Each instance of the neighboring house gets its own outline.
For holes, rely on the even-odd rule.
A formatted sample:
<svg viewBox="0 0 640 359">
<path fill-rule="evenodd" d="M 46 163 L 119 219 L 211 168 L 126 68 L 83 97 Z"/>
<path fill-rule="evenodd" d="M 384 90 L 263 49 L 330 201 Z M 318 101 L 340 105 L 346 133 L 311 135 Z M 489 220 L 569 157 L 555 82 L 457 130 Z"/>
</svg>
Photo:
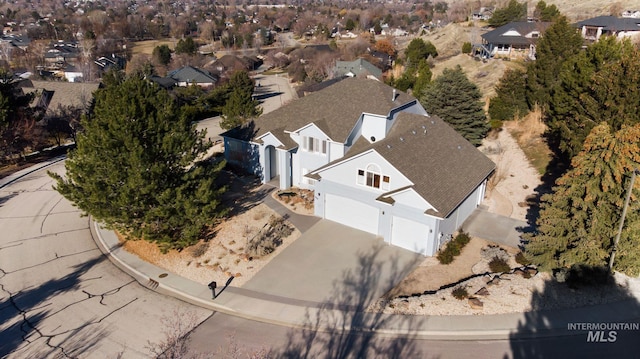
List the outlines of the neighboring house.
<svg viewBox="0 0 640 359">
<path fill-rule="evenodd" d="M 46 64 L 51 67 L 61 68 L 65 67 L 69 63 L 74 64 L 80 56 L 80 51 L 76 42 L 69 42 L 59 41 L 51 44 L 44 56 Z"/>
<path fill-rule="evenodd" d="M 262 64 L 262 60 L 256 57 L 250 57 L 230 55 L 224 55 L 215 61 L 211 66 L 213 71 L 221 76 L 228 75 L 238 71 L 252 71 L 258 68 Z"/>
<path fill-rule="evenodd" d="M 53 71 L 54 76 L 58 78 L 63 79 L 69 82 L 83 82 L 83 72 L 81 71 L 75 66 L 68 64 L 62 68 Z"/>
<path fill-rule="evenodd" d="M 434 255 L 441 244 L 454 233 L 483 199 L 488 176 L 493 172 L 495 165 L 472 145 L 437 117 L 430 117 L 416 99 L 381 82 L 363 78 L 347 78 L 327 88 L 304 97 L 265 115 L 247 125 L 223 133 L 226 159 L 231 164 L 238 165 L 259 176 L 264 183 L 270 182 L 283 189 L 294 186 L 314 190 L 315 215 L 381 236 L 386 242 L 425 255 Z"/>
<path fill-rule="evenodd" d="M 483 58 L 498 57 L 535 59 L 535 48 L 537 40 L 542 36 L 544 32 L 551 24 L 550 22 L 513 22 L 497 28 L 482 35 L 482 44 L 474 46 L 474 54 Z"/>
<path fill-rule="evenodd" d="M 624 18 L 640 18 L 640 10 L 626 10 L 620 15 Z"/>
<path fill-rule="evenodd" d="M 111 69 L 121 70 L 125 69 L 126 63 L 126 58 L 113 54 L 109 57 L 103 56 L 98 58 L 94 62 L 98 67 L 101 73 L 107 72 Z"/>
<path fill-rule="evenodd" d="M 382 71 L 377 67 L 368 61 L 361 58 L 353 61 L 337 61 L 334 67 L 333 72 L 336 77 L 346 76 L 350 77 L 367 76 L 371 76 L 378 80 L 382 80 Z"/>
<path fill-rule="evenodd" d="M 38 92 L 38 96 L 34 101 L 34 105 L 45 111 L 45 118 L 50 117 L 55 117 L 61 108 L 67 107 L 76 108 L 87 110 L 93 97 L 93 93 L 99 88 L 99 83 L 77 83 L 57 81 L 44 81 L 24 80 L 20 85 L 24 93 Z"/>
<path fill-rule="evenodd" d="M 471 18 L 473 20 L 479 20 L 488 21 L 493 15 L 493 11 L 495 10 L 491 7 L 481 7 L 479 10 L 472 13 Z"/>
<path fill-rule="evenodd" d="M 578 22 L 575 26 L 580 29 L 583 38 L 589 41 L 597 41 L 602 36 L 615 36 L 620 39 L 626 37 L 640 37 L 640 18 L 618 18 L 614 16 L 599 16 L 593 18 Z"/>
<path fill-rule="evenodd" d="M 158 83 L 161 87 L 168 88 L 172 88 L 176 86 L 185 87 L 194 84 L 205 88 L 213 86 L 217 83 L 218 79 L 207 71 L 202 69 L 195 68 L 191 66 L 187 66 L 174 70 L 168 73 L 166 77 L 151 76 L 149 79 L 154 82 Z"/>
</svg>

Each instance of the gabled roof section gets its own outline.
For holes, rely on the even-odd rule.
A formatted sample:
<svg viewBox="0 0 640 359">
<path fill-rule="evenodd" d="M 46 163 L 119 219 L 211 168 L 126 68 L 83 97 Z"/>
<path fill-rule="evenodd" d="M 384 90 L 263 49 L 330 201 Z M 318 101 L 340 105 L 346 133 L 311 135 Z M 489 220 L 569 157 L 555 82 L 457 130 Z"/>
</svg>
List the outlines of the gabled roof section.
<svg viewBox="0 0 640 359">
<path fill-rule="evenodd" d="M 312 122 L 332 139 L 331 140 L 344 143 L 363 112 L 386 116 L 393 109 L 415 100 L 412 96 L 396 90 L 396 99 L 392 100 L 394 88 L 375 80 L 355 78 L 348 78 L 333 85 L 294 101 L 253 121 L 256 130 L 254 139 L 270 131 L 289 149 L 294 148 L 296 144 L 285 131 L 292 132 Z"/>
<path fill-rule="evenodd" d="M 332 162 L 312 172 L 312 176 L 326 168 L 371 150 L 376 151 L 414 184 L 412 188 L 428 202 L 436 208 L 437 212 L 431 211 L 427 213 L 442 218 L 449 216 L 495 169 L 494 163 L 441 119 L 435 116 L 430 117 L 402 112 L 398 116 L 396 122 L 386 138 L 369 145 L 351 149 L 347 156 Z M 381 195 L 381 197 L 393 196 L 393 191 Z M 357 143 L 362 145 L 367 140 L 362 140 Z"/>
<path fill-rule="evenodd" d="M 636 18 L 618 18 L 614 16 L 599 16 L 593 18 L 581 21 L 576 24 L 579 27 L 587 26 L 592 27 L 601 27 L 605 30 L 618 32 L 619 31 L 640 31 L 640 19 Z"/>
<path fill-rule="evenodd" d="M 542 33 L 553 23 L 549 22 L 511 22 L 511 23 L 504 25 L 486 33 L 480 36 L 488 43 L 499 44 L 523 45 L 535 43 L 538 38 L 529 38 L 525 36 L 535 31 Z M 511 35 L 517 33 L 515 36 Z"/>
<path fill-rule="evenodd" d="M 38 105 L 47 105 L 47 116 L 58 110 L 59 108 L 68 106 L 78 108 L 83 108 L 87 106 L 93 98 L 93 94 L 99 87 L 99 83 L 79 83 L 55 81 L 39 81 L 31 80 L 31 86 L 27 85 L 23 87 L 23 92 L 28 93 L 41 90 L 44 97 L 36 101 L 43 101 Z"/>
<path fill-rule="evenodd" d="M 168 73 L 167 77 L 171 78 L 179 82 L 194 83 L 216 83 L 217 79 L 208 72 L 208 71 L 195 68 L 191 66 L 186 66 Z"/>
<path fill-rule="evenodd" d="M 336 61 L 336 64 L 334 68 L 335 75 L 338 76 L 349 75 L 347 74 L 351 73 L 356 76 L 361 75 L 359 74 L 367 73 L 379 79 L 383 78 L 382 77 L 382 71 L 374 65 L 368 61 L 361 58 L 353 61 Z"/>
</svg>

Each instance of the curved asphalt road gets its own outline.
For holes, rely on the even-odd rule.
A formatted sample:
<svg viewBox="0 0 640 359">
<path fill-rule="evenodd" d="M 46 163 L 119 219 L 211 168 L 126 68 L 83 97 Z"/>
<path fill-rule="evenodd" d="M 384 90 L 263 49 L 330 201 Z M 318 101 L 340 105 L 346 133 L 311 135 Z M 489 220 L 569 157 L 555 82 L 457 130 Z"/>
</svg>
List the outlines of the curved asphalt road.
<svg viewBox="0 0 640 359">
<path fill-rule="evenodd" d="M 163 321 L 185 316 L 175 312 L 193 313 L 197 322 L 204 321 L 212 312 L 158 294 L 140 285 L 105 259 L 91 237 L 88 217 L 81 217 L 79 211 L 52 189 L 53 181 L 43 168 L 0 189 L 0 357 L 17 358 L 77 357 L 114 358 L 121 353 L 123 358 L 149 358 L 148 341 L 159 342 L 165 338 Z M 47 168 L 58 173 L 64 171 L 63 161 Z"/>
</svg>

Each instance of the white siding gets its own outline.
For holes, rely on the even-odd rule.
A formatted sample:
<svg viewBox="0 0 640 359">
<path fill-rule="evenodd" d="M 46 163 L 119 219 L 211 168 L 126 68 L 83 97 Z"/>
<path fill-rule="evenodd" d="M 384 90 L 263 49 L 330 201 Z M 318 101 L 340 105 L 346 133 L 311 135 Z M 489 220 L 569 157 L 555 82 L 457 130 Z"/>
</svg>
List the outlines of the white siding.
<svg viewBox="0 0 640 359">
<path fill-rule="evenodd" d="M 382 116 L 369 114 L 364 114 L 362 120 L 362 128 L 361 133 L 364 138 L 371 142 L 375 142 L 370 139 L 375 138 L 375 141 L 380 141 L 386 137 L 386 124 L 387 120 L 386 116 Z"/>
</svg>

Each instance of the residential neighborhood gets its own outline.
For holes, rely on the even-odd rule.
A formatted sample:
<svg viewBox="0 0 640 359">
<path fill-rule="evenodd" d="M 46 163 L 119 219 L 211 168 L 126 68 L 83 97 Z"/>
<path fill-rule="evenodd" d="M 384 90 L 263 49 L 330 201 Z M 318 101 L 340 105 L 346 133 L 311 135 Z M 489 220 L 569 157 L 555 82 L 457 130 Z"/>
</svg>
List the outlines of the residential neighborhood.
<svg viewBox="0 0 640 359">
<path fill-rule="evenodd" d="M 225 357 L 236 358 L 503 357 L 634 357 L 640 326 L 640 185 L 636 179 L 640 165 L 640 86 L 640 11 L 632 0 L 457 2 L 452 1 L 215 3 L 99 0 L 65 3 L 17 0 L 0 4 L 3 33 L 0 43 L 0 270 L 0 358 L 96 357 L 155 358 Z"/>
</svg>

